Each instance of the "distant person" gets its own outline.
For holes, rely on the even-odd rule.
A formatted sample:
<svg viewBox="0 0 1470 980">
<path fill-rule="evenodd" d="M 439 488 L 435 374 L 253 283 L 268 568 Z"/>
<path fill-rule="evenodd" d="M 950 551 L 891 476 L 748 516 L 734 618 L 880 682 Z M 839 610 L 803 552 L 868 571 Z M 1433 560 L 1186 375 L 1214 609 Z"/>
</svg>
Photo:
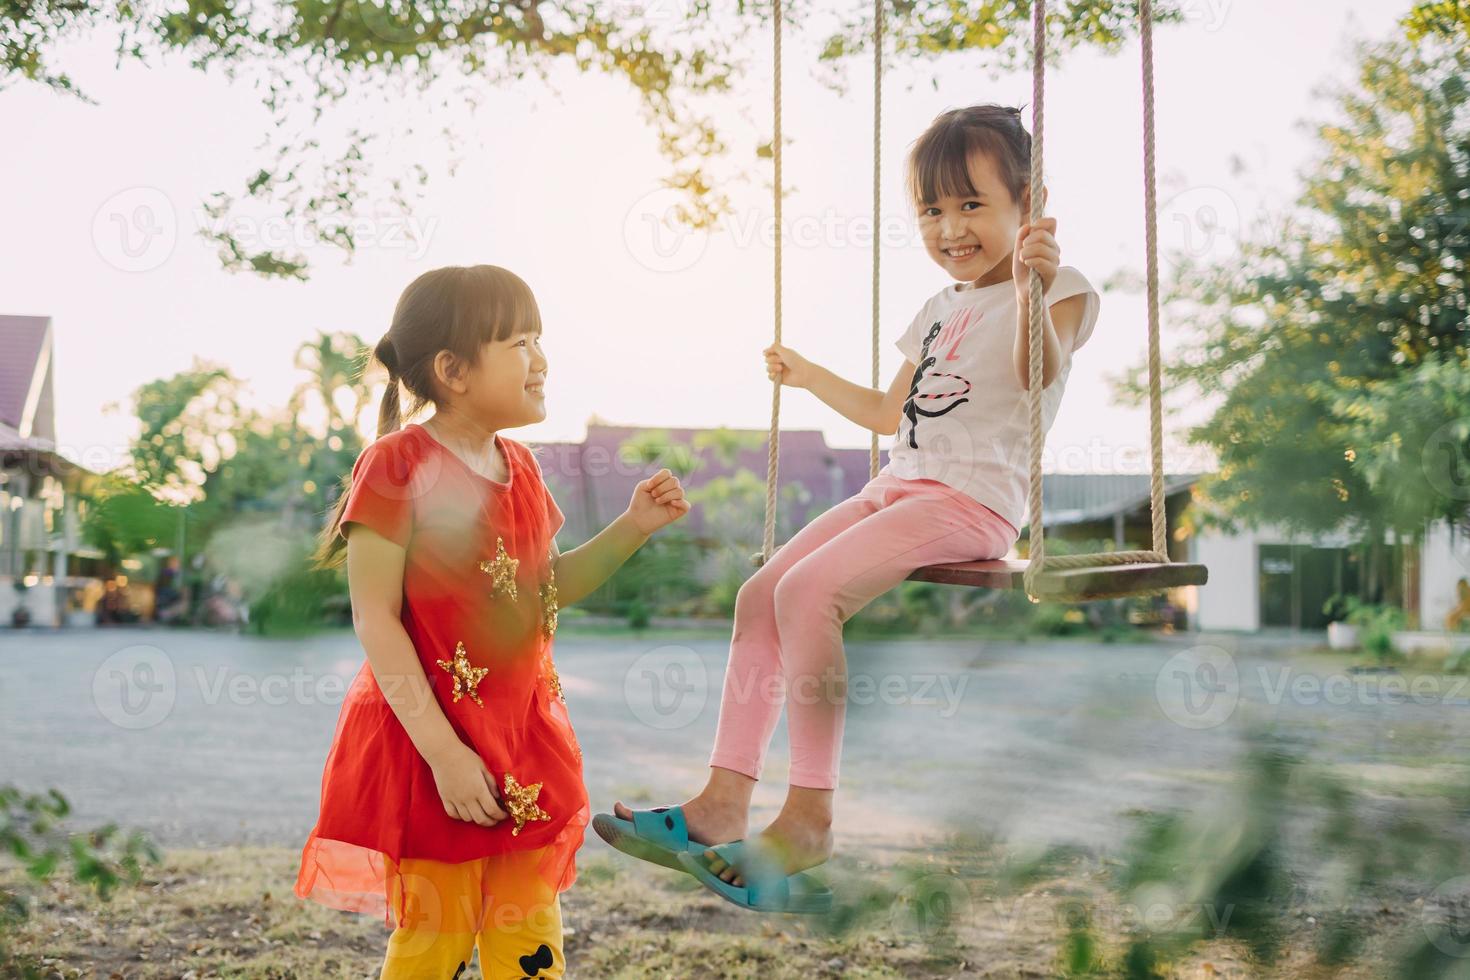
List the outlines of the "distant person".
<svg viewBox="0 0 1470 980">
<path fill-rule="evenodd" d="M 156 622 L 168 623 L 179 620 L 186 607 L 183 594 L 179 587 L 180 573 L 180 561 L 177 555 L 169 555 L 165 560 L 155 580 L 154 593 L 154 618 Z"/>
<path fill-rule="evenodd" d="M 1456 604 L 1445 617 L 1445 629 L 1452 632 L 1458 630 L 1465 624 L 1470 622 L 1470 581 L 1462 577 L 1457 584 L 1457 597 Z"/>
<path fill-rule="evenodd" d="M 590 817 L 580 755 L 552 657 L 558 609 L 593 592 L 656 531 L 691 510 L 679 481 L 666 469 L 639 483 L 626 512 L 585 545 L 560 556 L 554 536 L 564 520 L 529 449 L 500 432 L 544 420 L 548 363 L 540 344 L 542 321 L 533 294 L 520 278 L 497 266 L 434 269 L 411 282 L 397 304 L 391 327 L 374 352 L 390 374 L 375 441 L 360 454 L 318 550 L 318 566 L 338 564 L 345 549 L 354 626 L 367 655 L 344 700 L 323 777 L 319 817 L 304 847 L 295 893 L 334 908 L 380 915 L 393 927 L 380 977 L 459 977 L 477 944 L 485 977 L 565 976 L 559 894 L 575 880 L 574 856 Z M 437 411 L 424 423 L 400 427 L 399 382 L 414 396 L 409 415 L 431 402 Z"/>
<path fill-rule="evenodd" d="M 116 579 L 109 579 L 105 584 L 103 594 L 97 605 L 97 623 L 104 625 L 118 624 L 132 621 L 134 617 L 125 587 L 119 585 Z"/>
</svg>

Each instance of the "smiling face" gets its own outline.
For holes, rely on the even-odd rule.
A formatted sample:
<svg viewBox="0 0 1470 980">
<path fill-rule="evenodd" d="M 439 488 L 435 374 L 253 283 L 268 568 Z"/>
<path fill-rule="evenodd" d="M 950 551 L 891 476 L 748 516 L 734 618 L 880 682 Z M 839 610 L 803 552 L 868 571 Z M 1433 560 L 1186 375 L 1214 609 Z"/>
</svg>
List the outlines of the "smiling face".
<svg viewBox="0 0 1470 980">
<path fill-rule="evenodd" d="M 545 386 L 549 365 L 541 346 L 541 330 L 539 325 L 528 324 L 507 338 L 483 343 L 474 362 L 466 363 L 457 359 L 448 351 L 440 351 L 435 366 L 441 393 L 452 413 L 468 415 L 486 429 L 496 431 L 540 422 L 546 418 Z"/>
<path fill-rule="evenodd" d="M 467 374 L 466 408 L 486 422 L 487 428 L 508 428 L 540 422 L 547 417 L 544 390 L 549 364 L 541 346 L 541 330 L 538 326 L 517 331 L 509 339 L 489 342 L 482 345 L 479 358 Z"/>
<path fill-rule="evenodd" d="M 919 229 L 928 255 L 957 281 L 983 286 L 1005 281 L 1012 277 L 1011 255 L 1028 200 L 1014 200 L 993 158 L 985 151 L 975 150 L 967 157 L 968 187 L 939 188 L 933 200 L 916 202 Z"/>
</svg>

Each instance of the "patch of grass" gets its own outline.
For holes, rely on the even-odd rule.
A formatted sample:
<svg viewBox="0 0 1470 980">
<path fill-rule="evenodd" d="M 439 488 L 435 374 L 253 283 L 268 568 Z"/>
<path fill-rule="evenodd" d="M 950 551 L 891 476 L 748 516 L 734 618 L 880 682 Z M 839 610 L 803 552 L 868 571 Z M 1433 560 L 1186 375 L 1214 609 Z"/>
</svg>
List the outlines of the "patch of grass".
<svg viewBox="0 0 1470 980">
<path fill-rule="evenodd" d="M 13 935 L 13 951 L 44 966 L 47 976 L 152 978 L 213 975 L 320 980 L 354 980 L 378 969 L 388 931 L 381 921 L 338 912 L 296 899 L 291 890 L 300 853 L 286 849 L 239 848 L 216 851 L 179 850 L 168 853 L 162 866 L 150 868 L 138 887 L 120 889 L 106 902 L 73 883 L 59 880 L 27 885 L 14 868 L 0 869 L 0 881 L 31 896 L 31 916 Z"/>
<path fill-rule="evenodd" d="M 894 865 L 880 867 L 841 853 L 819 873 L 836 889 L 840 906 L 832 917 L 761 915 L 738 910 L 705 891 L 694 879 L 617 855 L 593 854 L 579 861 L 578 881 L 562 898 L 569 976 L 597 980 L 788 980 L 841 977 L 862 980 L 1082 976 L 1121 977 L 1130 948 L 1130 929 L 1141 910 L 1127 897 L 1110 892 L 1108 862 L 1076 849 L 1056 848 L 1033 854 L 1009 854 L 988 837 L 954 833 Z M 268 980 L 355 980 L 378 973 L 389 932 L 380 919 L 334 911 L 292 895 L 299 852 L 285 847 L 169 851 L 138 887 L 119 889 L 108 902 L 78 885 L 52 880 L 25 888 L 33 897 L 31 916 L 13 935 L 14 950 L 54 977 L 197 978 L 264 978 Z M 1172 965 L 1169 978 L 1315 977 L 1313 947 L 1322 937 L 1302 909 L 1280 909 L 1289 937 L 1287 953 L 1273 970 L 1262 971 L 1239 942 L 1223 938 L 1203 942 Z M 1357 928 L 1366 936 L 1390 923 L 1375 908 Z M 0 883 L 21 887 L 18 868 L 3 868 Z M 1349 967 L 1334 980 L 1382 975 Z M 473 965 L 460 980 L 483 977 Z M 1413 917 L 1405 902 L 1400 919 Z"/>
<path fill-rule="evenodd" d="M 14 935 L 14 951 L 55 977 L 121 976 L 131 978 L 240 977 L 342 980 L 377 974 L 390 930 L 380 919 L 335 911 L 292 895 L 299 854 L 294 849 L 240 848 L 214 851 L 174 850 L 133 889 L 121 889 L 105 902 L 73 883 L 50 881 L 26 886 L 17 868 L 0 869 L 0 881 L 31 894 L 31 916 Z M 867 930 L 839 936 L 819 935 L 807 921 L 743 913 L 705 892 L 694 879 L 610 856 L 580 861 L 578 883 L 562 896 L 567 952 L 573 976 L 605 978 L 683 978 L 935 977 L 952 975 L 953 961 L 933 954 L 922 940 L 898 941 Z"/>
</svg>

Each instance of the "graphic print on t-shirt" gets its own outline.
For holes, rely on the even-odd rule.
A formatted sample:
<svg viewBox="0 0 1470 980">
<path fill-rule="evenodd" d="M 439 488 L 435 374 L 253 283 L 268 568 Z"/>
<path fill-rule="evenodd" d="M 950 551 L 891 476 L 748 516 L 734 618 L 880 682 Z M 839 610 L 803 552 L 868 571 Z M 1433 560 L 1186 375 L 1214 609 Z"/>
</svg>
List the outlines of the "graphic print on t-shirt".
<svg viewBox="0 0 1470 980">
<path fill-rule="evenodd" d="M 956 360 L 959 343 L 967 333 L 974 310 L 965 307 L 951 315 L 946 323 L 936 321 L 930 328 L 923 342 L 920 361 L 914 373 L 910 391 L 902 412 L 910 422 L 909 447 L 917 450 L 916 428 L 919 416 L 934 418 L 944 415 L 970 400 L 966 397 L 973 387 L 970 381 L 956 374 L 940 371 L 930 371 L 938 361 L 937 353 L 946 349 L 944 360 Z M 939 390 L 919 391 L 926 381 L 932 379 Z M 920 399 L 928 405 L 941 406 L 931 410 L 919 406 Z M 931 345 L 936 353 L 931 355 Z"/>
</svg>

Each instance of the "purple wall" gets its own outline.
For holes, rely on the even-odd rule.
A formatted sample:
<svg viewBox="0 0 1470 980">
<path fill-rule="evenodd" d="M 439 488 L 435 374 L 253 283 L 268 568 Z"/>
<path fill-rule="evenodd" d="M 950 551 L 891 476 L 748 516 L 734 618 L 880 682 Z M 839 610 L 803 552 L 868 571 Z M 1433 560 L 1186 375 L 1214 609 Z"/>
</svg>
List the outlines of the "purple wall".
<svg viewBox="0 0 1470 980">
<path fill-rule="evenodd" d="M 569 541 L 585 541 L 626 509 L 636 484 L 664 464 L 640 465 L 633 456 L 618 452 L 627 440 L 666 434 L 672 457 L 698 460 L 700 464 L 685 481 L 686 490 L 698 489 L 712 480 L 742 470 L 750 472 L 764 485 L 768 452 L 766 431 L 731 430 L 756 444 L 754 448 L 739 450 L 733 467 L 726 464 L 714 448 L 694 449 L 695 437 L 706 430 L 683 428 L 660 429 L 591 424 L 582 443 L 548 442 L 533 446 L 549 487 L 568 520 L 563 533 Z M 808 518 L 857 493 L 869 479 L 869 452 L 865 449 L 840 449 L 827 446 L 819 430 L 782 431 L 779 446 L 779 487 L 801 487 Z M 698 506 L 686 519 L 689 532 L 698 535 L 704 531 L 702 510 Z M 880 451 L 880 466 L 888 460 L 886 451 Z"/>
</svg>

